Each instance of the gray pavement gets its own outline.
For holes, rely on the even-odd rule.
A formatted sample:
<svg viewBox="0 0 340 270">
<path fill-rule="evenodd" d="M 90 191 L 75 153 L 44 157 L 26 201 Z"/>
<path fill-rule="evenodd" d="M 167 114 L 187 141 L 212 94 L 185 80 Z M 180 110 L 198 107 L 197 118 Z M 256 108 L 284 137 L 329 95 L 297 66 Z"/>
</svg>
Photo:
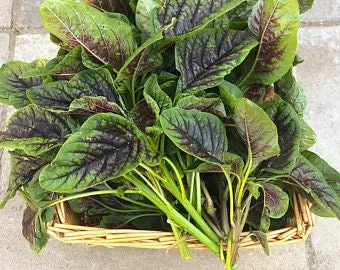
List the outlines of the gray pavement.
<svg viewBox="0 0 340 270">
<path fill-rule="evenodd" d="M 225 268 L 210 252 L 193 252 L 193 259 L 189 262 L 183 261 L 175 249 L 167 253 L 162 251 L 118 248 L 113 249 L 101 248 L 90 248 L 79 245 L 66 245 L 51 239 L 45 250 L 38 255 L 33 254 L 28 245 L 21 235 L 21 222 L 23 206 L 19 198 L 10 201 L 5 209 L 0 211 L 0 270 L 22 270 L 103 269 L 145 270 L 198 269 L 220 270 Z M 340 0 L 315 0 L 315 5 L 312 11 L 303 16 L 303 26 L 299 35 L 299 54 L 307 60 L 297 67 L 297 74 L 299 81 L 305 88 L 309 101 L 306 113 L 306 118 L 318 135 L 318 143 L 312 149 L 329 161 L 336 169 L 340 170 L 340 33 Z M 270 257 L 265 256 L 261 250 L 241 251 L 239 269 L 244 270 L 253 269 L 300 270 L 311 269 L 340 270 L 340 223 L 335 220 L 317 218 L 317 225 L 310 238 L 303 244 L 272 248 Z M 43 0 L 1 0 L 0 7 L 0 65 L 10 59 L 29 61 L 39 58 L 52 58 L 57 50 L 56 46 L 48 42 L 49 38 L 43 28 L 39 17 L 38 6 Z M 10 168 L 9 160 L 7 152 L 0 150 L 0 197 L 4 192 Z M 6 106 L 0 105 L 0 128 L 6 119 L 14 110 Z"/>
</svg>

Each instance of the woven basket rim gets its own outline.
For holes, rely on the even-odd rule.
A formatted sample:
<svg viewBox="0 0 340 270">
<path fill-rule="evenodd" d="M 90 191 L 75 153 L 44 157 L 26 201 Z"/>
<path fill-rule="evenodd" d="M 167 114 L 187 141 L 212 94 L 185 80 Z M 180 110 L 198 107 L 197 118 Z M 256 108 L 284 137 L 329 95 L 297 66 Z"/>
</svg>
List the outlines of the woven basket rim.
<svg viewBox="0 0 340 270">
<path fill-rule="evenodd" d="M 56 213 L 54 221 L 48 224 L 48 234 L 62 243 L 83 244 L 90 246 L 121 247 L 147 248 L 150 249 L 163 249 L 168 250 L 177 246 L 177 242 L 172 232 L 139 230 L 131 229 L 111 229 L 83 226 L 76 225 L 76 220 L 73 214 L 64 203 L 56 204 Z M 273 246 L 295 244 L 305 241 L 310 234 L 315 225 L 315 220 L 313 215 L 310 210 L 311 205 L 310 202 L 300 195 L 293 193 L 293 202 L 296 225 L 287 227 L 281 229 L 269 231 L 267 235 L 269 246 Z M 240 249 L 249 249 L 262 247 L 259 242 L 255 242 L 249 237 L 251 232 L 243 232 L 240 237 Z M 205 250 L 207 248 L 191 235 L 186 238 L 189 248 L 195 250 Z"/>
</svg>

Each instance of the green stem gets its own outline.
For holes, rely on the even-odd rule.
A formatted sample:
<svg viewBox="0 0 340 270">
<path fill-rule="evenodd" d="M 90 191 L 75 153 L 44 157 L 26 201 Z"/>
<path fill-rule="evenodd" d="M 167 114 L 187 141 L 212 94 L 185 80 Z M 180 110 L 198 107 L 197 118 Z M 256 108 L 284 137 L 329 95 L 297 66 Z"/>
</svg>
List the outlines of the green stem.
<svg viewBox="0 0 340 270">
<path fill-rule="evenodd" d="M 224 191 L 221 203 L 221 214 L 222 224 L 222 228 L 226 236 L 227 234 L 228 236 L 230 228 L 229 227 L 228 214 L 227 207 L 227 203 L 229 195 L 228 186 L 226 186 L 225 191 Z"/>
<path fill-rule="evenodd" d="M 246 222 L 248 215 L 250 207 L 251 201 L 252 200 L 250 200 L 246 202 L 245 209 L 243 210 L 241 224 L 240 228 L 242 228 L 239 230 L 243 231 L 243 228 Z"/>
<path fill-rule="evenodd" d="M 107 190 L 112 190 L 113 188 L 107 183 L 109 182 L 104 182 L 104 185 L 109 189 Z"/>
<path fill-rule="evenodd" d="M 230 194 L 229 197 L 230 205 L 229 209 L 230 217 L 230 223 L 233 229 L 234 227 L 235 229 L 234 216 L 234 198 L 232 186 L 232 182 L 230 177 L 229 172 L 228 173 L 222 165 L 221 168 L 227 180 L 229 193 Z"/>
<path fill-rule="evenodd" d="M 178 244 L 180 252 L 182 258 L 186 260 L 190 260 L 191 258 L 190 250 L 189 249 L 186 241 L 181 239 L 181 234 L 180 230 L 175 226 L 176 225 L 170 224 L 175 237 L 176 241 L 178 241 Z"/>
<path fill-rule="evenodd" d="M 187 168 L 191 166 L 190 165 L 192 164 L 192 156 L 188 154 L 186 154 L 186 160 Z"/>
<path fill-rule="evenodd" d="M 157 209 L 157 207 L 153 206 L 153 205 L 140 202 L 127 197 L 118 195 L 117 197 L 131 203 L 141 206 L 153 209 Z M 118 194 L 113 194 L 111 195 L 115 196 Z"/>
<path fill-rule="evenodd" d="M 216 209 L 215 209 L 213 201 L 207 188 L 206 187 L 205 183 L 202 179 L 201 182 L 201 184 L 202 190 L 206 199 L 207 207 L 206 206 L 208 215 L 214 218 L 215 216 Z"/>
<path fill-rule="evenodd" d="M 200 177 L 200 173 L 195 173 L 196 175 L 196 199 L 197 197 L 196 202 L 196 206 L 198 214 L 200 214 L 201 216 L 202 210 L 202 206 L 201 191 L 201 187 L 200 185 L 201 181 Z"/>
<path fill-rule="evenodd" d="M 158 175 L 156 176 L 161 180 L 164 185 L 172 194 L 184 208 L 188 213 L 195 221 L 197 224 L 201 229 L 213 242 L 217 243 L 219 242 L 219 238 L 218 237 L 215 233 L 204 220 L 197 212 L 196 210 L 187 198 L 183 198 L 181 193 L 174 181 L 171 179 L 167 172 L 167 168 L 163 168 L 166 167 L 161 164 L 161 168 L 165 169 L 163 171 L 163 172 L 166 176 L 166 180 L 160 176 L 149 167 L 147 165 L 143 164 L 141 166 L 154 175 Z"/>
<path fill-rule="evenodd" d="M 91 199 L 102 206 L 109 210 L 113 212 L 127 213 L 140 212 L 159 212 L 159 210 L 155 209 L 144 209 L 140 208 L 132 209 L 119 209 L 111 207 L 92 197 L 89 198 Z"/>
<path fill-rule="evenodd" d="M 183 170 L 186 170 L 187 166 L 184 162 L 181 154 L 178 148 L 176 150 L 176 154 L 179 162 Z"/>
<path fill-rule="evenodd" d="M 121 192 L 122 191 L 114 190 L 102 190 L 98 191 L 95 191 L 84 193 L 79 194 L 66 197 L 53 201 L 45 207 L 44 208 L 44 209 L 58 204 L 62 202 L 66 202 L 67 201 L 81 198 L 86 197 L 94 196 L 99 195 L 116 194 L 120 194 Z M 132 194 L 140 194 L 140 191 L 134 190 L 126 190 L 125 193 Z"/>
<path fill-rule="evenodd" d="M 162 195 L 160 191 L 158 191 L 156 187 L 152 185 L 148 179 L 141 173 L 136 169 L 134 169 L 134 173 L 135 171 L 142 179 L 157 195 L 165 204 L 169 204 L 170 203 L 166 200 L 165 196 Z"/>
<path fill-rule="evenodd" d="M 164 154 L 165 150 L 165 138 L 166 138 L 164 134 L 159 135 L 161 136 L 160 143 L 160 153 L 163 154 Z"/>
<path fill-rule="evenodd" d="M 192 235 L 196 237 L 200 242 L 206 246 L 217 256 L 219 256 L 219 247 L 214 240 L 213 240 L 207 235 L 197 228 L 185 218 L 181 214 L 175 210 L 171 204 L 166 204 L 161 200 L 157 196 L 154 192 L 143 183 L 130 174 L 127 174 L 123 176 L 138 188 L 145 197 L 147 198 L 177 224 Z"/>
<path fill-rule="evenodd" d="M 187 174 L 187 180 L 190 176 L 190 181 L 188 181 L 188 186 L 190 189 L 189 201 L 192 205 L 193 203 L 193 198 L 194 188 L 195 174 L 193 173 L 189 173 L 191 174 Z M 188 220 L 190 220 L 190 213 L 188 216 Z"/>
<path fill-rule="evenodd" d="M 173 162 L 168 158 L 167 157 L 163 157 L 163 158 L 172 168 L 175 173 L 176 177 L 180 187 L 181 193 L 184 200 L 186 197 L 186 192 L 181 178 L 180 174 L 177 169 Z"/>
<path fill-rule="evenodd" d="M 195 221 L 197 224 L 202 230 L 210 239 L 216 243 L 220 242 L 218 237 L 215 233 L 198 213 L 191 203 L 186 198 L 182 198 L 180 193 L 176 186 L 175 186 L 171 183 L 169 183 L 169 189 L 175 197 L 186 210 Z"/>
<path fill-rule="evenodd" d="M 220 258 L 222 262 L 225 262 L 224 249 L 224 240 L 221 240 L 220 243 Z"/>
<path fill-rule="evenodd" d="M 189 260 L 191 258 L 189 250 L 186 241 L 181 241 L 178 243 L 181 255 L 185 260 Z M 149 174 L 149 178 L 155 179 L 154 180 L 155 184 L 155 188 L 157 188 L 159 193 L 154 192 L 165 202 L 168 203 L 165 198 L 164 192 L 159 182 L 158 181 L 150 172 L 146 171 L 147 174 Z M 178 242 L 180 239 L 180 233 L 176 226 L 175 226 L 172 224 L 170 224 L 171 226 L 176 239 Z M 147 183 L 148 182 L 146 178 L 137 170 L 135 170 L 140 177 Z"/>
<path fill-rule="evenodd" d="M 139 67 L 141 62 L 144 57 L 145 53 L 145 50 L 143 50 L 141 55 L 139 59 L 132 78 L 131 87 L 131 94 L 133 107 L 135 106 L 136 102 L 135 90 L 135 86 L 137 75 L 137 71 L 138 73 Z"/>
<path fill-rule="evenodd" d="M 155 186 L 164 198 L 165 195 L 161 185 L 160 184 L 159 180 L 155 178 L 155 177 L 148 172 L 145 172 L 147 177 L 150 179 L 152 179 L 153 182 Z"/>
<path fill-rule="evenodd" d="M 203 218 L 206 220 L 209 225 L 214 231 L 221 239 L 223 238 L 223 234 L 220 230 L 214 223 L 210 218 L 205 212 L 204 210 L 202 213 Z"/>
<path fill-rule="evenodd" d="M 226 260 L 226 270 L 231 270 L 231 265 L 232 249 L 233 232 L 233 229 L 231 229 L 228 235 L 227 245 Z"/>
<path fill-rule="evenodd" d="M 237 195 L 237 197 L 238 195 L 236 204 L 238 207 L 242 204 L 241 203 L 243 196 L 244 192 L 244 188 L 245 186 L 252 169 L 253 164 L 252 153 L 250 146 L 248 146 L 248 161 L 250 162 L 247 162 L 248 166 L 246 171 L 245 174 L 244 178 L 242 180 L 240 188 Z"/>
<path fill-rule="evenodd" d="M 132 108 L 134 108 L 136 104 L 136 100 L 134 88 L 134 85 L 132 84 L 131 92 L 132 104 Z"/>
</svg>

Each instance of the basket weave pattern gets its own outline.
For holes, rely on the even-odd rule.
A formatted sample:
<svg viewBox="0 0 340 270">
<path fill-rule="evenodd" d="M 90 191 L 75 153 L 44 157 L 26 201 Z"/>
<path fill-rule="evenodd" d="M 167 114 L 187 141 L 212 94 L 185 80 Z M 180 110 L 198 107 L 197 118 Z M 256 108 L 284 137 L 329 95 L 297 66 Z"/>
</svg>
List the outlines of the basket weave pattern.
<svg viewBox="0 0 340 270">
<path fill-rule="evenodd" d="M 48 225 L 48 231 L 49 235 L 64 243 L 81 244 L 85 244 L 89 246 L 122 247 L 146 248 L 151 249 L 170 249 L 176 246 L 176 239 L 172 232 L 152 231 L 124 229 L 108 229 L 95 227 L 79 226 L 72 212 L 68 209 L 64 203 L 57 204 L 57 213 L 54 221 Z M 295 222 L 284 228 L 268 232 L 267 235 L 269 246 L 285 245 L 299 243 L 305 241 L 308 236 L 315 225 L 315 221 L 313 216 L 310 211 L 310 203 L 305 199 L 299 195 L 293 194 L 293 201 L 295 218 Z M 249 236 L 250 232 L 243 232 L 241 235 L 240 249 L 247 249 L 261 247 L 260 242 L 254 242 Z M 186 239 L 189 249 L 202 250 L 207 248 L 191 235 Z"/>
</svg>

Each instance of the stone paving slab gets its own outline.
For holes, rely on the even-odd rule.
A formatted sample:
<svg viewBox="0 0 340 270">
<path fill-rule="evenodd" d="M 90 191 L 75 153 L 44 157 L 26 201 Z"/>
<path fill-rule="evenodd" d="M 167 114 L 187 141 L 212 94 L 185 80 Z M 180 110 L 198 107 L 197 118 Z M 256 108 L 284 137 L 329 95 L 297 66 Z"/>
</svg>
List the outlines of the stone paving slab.
<svg viewBox="0 0 340 270">
<path fill-rule="evenodd" d="M 39 12 L 39 5 L 45 0 L 17 0 L 15 1 L 14 20 L 16 25 L 20 28 L 35 28 L 42 27 L 42 23 Z"/>
<path fill-rule="evenodd" d="M 340 170 L 340 73 L 340 26 L 335 27 L 328 27 L 306 28 L 301 29 L 299 40 L 299 54 L 307 60 L 297 67 L 297 76 L 300 83 L 305 89 L 307 94 L 308 100 L 307 110 L 305 115 L 306 119 L 315 130 L 318 137 L 318 142 L 312 149 L 338 170 Z M 315 253 L 315 259 L 318 266 L 316 269 L 340 269 L 340 225 L 339 220 L 318 218 L 316 220 L 317 225 L 311 236 L 311 244 Z"/>
<path fill-rule="evenodd" d="M 8 59 L 8 55 L 9 45 L 10 35 L 6 33 L 0 33 L 0 49 L 1 47 L 0 54 L 0 66 Z"/>
<path fill-rule="evenodd" d="M 9 28 L 11 24 L 11 18 L 12 4 L 12 0 L 1 0 L 1 4 L 0 19 L 0 28 Z"/>
<path fill-rule="evenodd" d="M 298 66 L 296 70 L 299 82 L 304 88 L 306 92 L 308 101 L 305 117 L 308 123 L 313 127 L 317 134 L 318 138 L 318 143 L 314 146 L 313 150 L 317 152 L 328 161 L 331 165 L 340 170 L 340 108 L 339 104 L 340 98 L 340 26 L 335 27 L 301 28 L 299 35 L 299 48 L 298 52 L 306 61 Z"/>
<path fill-rule="evenodd" d="M 270 248 L 270 256 L 267 256 L 261 249 L 257 249 L 241 251 L 240 252 L 239 270 L 274 270 L 304 270 L 309 269 L 309 263 L 305 245 L 302 243 L 300 244 L 284 246 L 276 246 Z"/>
<path fill-rule="evenodd" d="M 7 61 L 8 57 L 9 47 L 9 41 L 10 37 L 9 34 L 0 33 L 0 68 L 2 64 Z M 8 106 L 0 104 L 0 128 L 2 127 L 7 117 L 8 116 L 7 111 Z M 1 161 L 1 157 L 2 151 L 0 148 L 0 159 Z M 1 185 L 0 186 L 0 191 L 1 189 Z M 1 169 L 1 165 L 0 163 L 0 167 Z M 0 182 L 1 183 L 1 179 Z"/>
<path fill-rule="evenodd" d="M 340 22 L 340 1 L 338 0 L 314 0 L 314 4 L 311 10 L 307 11 L 302 17 L 302 21 L 305 22 L 321 23 L 324 22 Z"/>
<path fill-rule="evenodd" d="M 14 52 L 14 59 L 25 61 L 32 61 L 36 59 L 45 59 L 43 58 L 50 59 L 56 57 L 57 52 L 59 47 L 55 45 L 50 41 L 49 34 L 24 34 L 16 37 L 16 46 Z"/>
</svg>

